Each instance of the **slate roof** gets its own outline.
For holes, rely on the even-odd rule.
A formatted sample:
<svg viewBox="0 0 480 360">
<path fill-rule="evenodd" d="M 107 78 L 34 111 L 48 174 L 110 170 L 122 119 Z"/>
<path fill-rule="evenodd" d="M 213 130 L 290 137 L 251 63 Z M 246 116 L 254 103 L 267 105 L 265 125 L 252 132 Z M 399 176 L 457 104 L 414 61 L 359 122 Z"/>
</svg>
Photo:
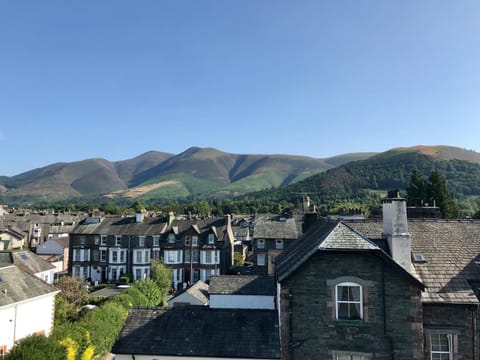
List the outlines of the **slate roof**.
<svg viewBox="0 0 480 360">
<path fill-rule="evenodd" d="M 297 239 L 301 234 L 301 226 L 295 218 L 286 218 L 282 216 L 269 215 L 265 214 L 259 214 L 255 216 L 253 232 L 253 236 L 256 238 L 275 239 Z M 281 221 L 281 218 L 286 219 Z"/>
<path fill-rule="evenodd" d="M 120 333 L 112 349 L 112 353 L 117 354 L 187 356 L 196 357 L 260 358 L 281 358 L 278 320 L 276 310 L 226 309 L 215 309 L 199 306 L 183 306 L 165 310 L 158 308 L 132 308 Z"/>
<path fill-rule="evenodd" d="M 57 293 L 60 291 L 51 286 L 33 275 L 21 270 L 21 269 L 14 265 L 10 265 L 1 267 L 0 268 L 0 307 L 6 306 L 47 294 Z"/>
<path fill-rule="evenodd" d="M 209 294 L 230 295 L 249 295 L 270 296 L 274 296 L 276 292 L 276 288 L 274 278 L 270 276 L 246 275 L 221 275 L 219 276 L 212 276 L 210 279 Z"/>
<path fill-rule="evenodd" d="M 34 253 L 30 251 L 12 251 L 11 253 L 12 259 L 14 264 L 25 271 L 30 272 L 28 273 L 34 274 L 55 269 L 53 265 L 44 259 Z"/>
<path fill-rule="evenodd" d="M 217 218 L 186 218 L 175 219 L 169 226 L 166 217 L 144 217 L 143 221 L 139 223 L 135 222 L 135 217 L 119 217 L 108 217 L 102 218 L 100 223 L 95 223 L 91 224 L 83 222 L 78 225 L 72 232 L 72 234 L 82 234 L 86 235 L 97 234 L 112 235 L 116 234 L 127 235 L 160 235 L 172 231 L 176 234 L 191 230 L 197 233 L 202 233 L 206 231 L 212 230 L 220 241 L 224 240 L 223 236 L 225 228 L 225 219 L 221 217 Z"/>
<path fill-rule="evenodd" d="M 119 217 L 106 217 L 101 219 L 100 223 L 90 223 L 82 222 L 72 230 L 72 234 L 83 234 L 87 235 L 94 234 L 102 234 L 109 235 L 107 234 L 137 235 L 159 235 L 161 231 L 166 225 L 166 218 L 162 217 L 145 217 L 141 223 L 137 223 L 134 217 Z"/>
<path fill-rule="evenodd" d="M 281 281 L 285 279 L 303 264 L 317 251 L 363 251 L 371 252 L 380 257 L 408 277 L 423 289 L 424 285 L 416 277 L 405 270 L 377 245 L 372 241 L 353 228 L 342 222 L 335 222 L 321 219 L 314 224 L 307 232 L 302 239 L 287 249 L 276 258 L 276 268 L 278 280 Z"/>
<path fill-rule="evenodd" d="M 413 266 L 420 279 L 425 284 L 426 289 L 422 296 L 422 301 L 428 303 L 439 303 L 476 304 L 480 303 L 470 283 L 480 280 L 480 222 L 470 221 L 426 220 L 408 219 L 408 228 L 410 235 L 412 252 L 424 254 L 426 262 L 413 262 Z M 353 228 L 371 238 L 379 238 L 383 229 L 381 221 L 368 220 L 366 221 L 349 223 Z"/>
<path fill-rule="evenodd" d="M 177 297 L 187 293 L 204 304 L 207 304 L 209 300 L 208 296 L 209 290 L 209 285 L 204 282 L 200 280 L 196 282 L 190 287 L 183 292 L 170 299 L 169 302 L 174 301 Z"/>
</svg>

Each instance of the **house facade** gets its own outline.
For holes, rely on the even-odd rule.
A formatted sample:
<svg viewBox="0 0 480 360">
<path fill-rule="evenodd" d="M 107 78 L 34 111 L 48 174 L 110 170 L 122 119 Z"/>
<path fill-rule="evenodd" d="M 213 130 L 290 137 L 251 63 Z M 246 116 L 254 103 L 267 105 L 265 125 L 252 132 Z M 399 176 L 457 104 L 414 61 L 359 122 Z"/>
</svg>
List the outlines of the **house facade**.
<svg viewBox="0 0 480 360">
<path fill-rule="evenodd" d="M 382 359 L 422 359 L 479 360 L 479 301 L 478 294 L 480 275 L 480 223 L 430 220 L 407 221 L 405 200 L 396 195 L 391 194 L 383 203 L 383 221 L 350 221 L 338 222 L 318 221 L 309 228 L 304 237 L 276 259 L 276 273 L 279 284 L 278 299 L 284 359 L 354 359 L 359 360 Z"/>
<path fill-rule="evenodd" d="M 75 277 L 87 279 L 94 282 L 118 281 L 123 274 L 131 274 L 133 281 L 150 277 L 150 264 L 152 259 L 163 259 L 164 264 L 172 269 L 173 277 L 172 282 L 175 287 L 184 287 L 199 280 L 206 281 L 213 275 L 225 273 L 233 263 L 233 247 L 234 241 L 229 217 L 201 219 L 189 218 L 175 218 L 172 214 L 168 217 L 146 217 L 142 213 L 132 217 L 89 218 L 76 227 L 70 235 L 69 272 Z"/>
<path fill-rule="evenodd" d="M 279 215 L 261 214 L 255 215 L 253 230 L 253 242 L 252 253 L 249 258 L 255 267 L 255 273 L 261 275 L 274 275 L 274 259 L 285 249 L 298 239 L 302 233 L 301 230 L 301 222 L 291 213 Z"/>
</svg>

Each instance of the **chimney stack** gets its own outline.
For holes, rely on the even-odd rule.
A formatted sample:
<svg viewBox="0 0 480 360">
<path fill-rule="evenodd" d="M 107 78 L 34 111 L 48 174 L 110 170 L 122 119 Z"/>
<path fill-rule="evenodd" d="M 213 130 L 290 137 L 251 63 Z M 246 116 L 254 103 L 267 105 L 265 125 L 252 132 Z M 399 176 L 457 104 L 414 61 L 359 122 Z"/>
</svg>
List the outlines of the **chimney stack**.
<svg viewBox="0 0 480 360">
<path fill-rule="evenodd" d="M 398 190 L 389 191 L 387 198 L 382 201 L 383 205 L 383 232 L 382 237 L 387 240 L 392 258 L 408 271 L 411 271 L 411 253 L 410 236 L 408 230 L 406 203 L 406 198 L 401 198 Z"/>
</svg>

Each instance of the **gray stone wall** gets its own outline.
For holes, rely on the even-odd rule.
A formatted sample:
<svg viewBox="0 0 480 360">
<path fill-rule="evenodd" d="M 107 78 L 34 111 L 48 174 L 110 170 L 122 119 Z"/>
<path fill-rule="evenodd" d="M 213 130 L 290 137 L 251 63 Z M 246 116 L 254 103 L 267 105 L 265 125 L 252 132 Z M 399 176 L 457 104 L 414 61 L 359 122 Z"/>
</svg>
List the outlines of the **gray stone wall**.
<svg viewBox="0 0 480 360">
<path fill-rule="evenodd" d="M 452 334 L 454 355 L 455 360 L 480 360 L 479 347 L 479 331 L 478 327 L 479 321 L 479 314 L 478 307 L 474 306 L 446 304 L 424 304 L 423 308 L 423 317 L 425 337 L 425 359 L 430 359 L 430 334 L 434 332 L 443 332 Z"/>
<path fill-rule="evenodd" d="M 368 354 L 375 359 L 402 360 L 423 359 L 422 308 L 420 302 L 420 292 L 405 275 L 373 254 L 364 252 L 329 252 L 316 253 L 282 284 L 283 291 L 289 291 L 290 315 L 289 321 L 284 321 L 283 325 L 288 326 L 290 335 L 288 347 L 290 359 L 331 359 L 336 351 L 347 351 L 360 354 Z M 335 309 L 335 285 L 344 281 L 352 281 L 361 284 L 363 289 L 363 320 L 353 321 L 337 321 Z"/>
</svg>

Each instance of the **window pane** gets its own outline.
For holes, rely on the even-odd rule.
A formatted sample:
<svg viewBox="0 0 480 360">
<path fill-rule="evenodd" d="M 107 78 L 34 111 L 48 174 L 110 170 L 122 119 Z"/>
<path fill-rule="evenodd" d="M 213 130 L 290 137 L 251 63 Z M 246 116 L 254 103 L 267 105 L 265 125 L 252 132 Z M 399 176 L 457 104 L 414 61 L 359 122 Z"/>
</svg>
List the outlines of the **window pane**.
<svg viewBox="0 0 480 360">
<path fill-rule="evenodd" d="M 348 307 L 348 303 L 339 303 L 338 306 L 338 318 L 341 319 L 349 319 Z"/>
<path fill-rule="evenodd" d="M 351 286 L 350 288 L 349 286 L 350 292 L 350 301 L 360 301 L 360 287 L 358 286 Z"/>
<path fill-rule="evenodd" d="M 348 293 L 349 287 L 343 286 L 339 286 L 338 289 L 338 300 L 341 301 L 348 301 L 349 299 Z"/>
<path fill-rule="evenodd" d="M 350 310 L 349 317 L 351 319 L 360 319 L 360 304 L 358 303 L 350 303 L 349 306 L 349 312 Z"/>
</svg>

